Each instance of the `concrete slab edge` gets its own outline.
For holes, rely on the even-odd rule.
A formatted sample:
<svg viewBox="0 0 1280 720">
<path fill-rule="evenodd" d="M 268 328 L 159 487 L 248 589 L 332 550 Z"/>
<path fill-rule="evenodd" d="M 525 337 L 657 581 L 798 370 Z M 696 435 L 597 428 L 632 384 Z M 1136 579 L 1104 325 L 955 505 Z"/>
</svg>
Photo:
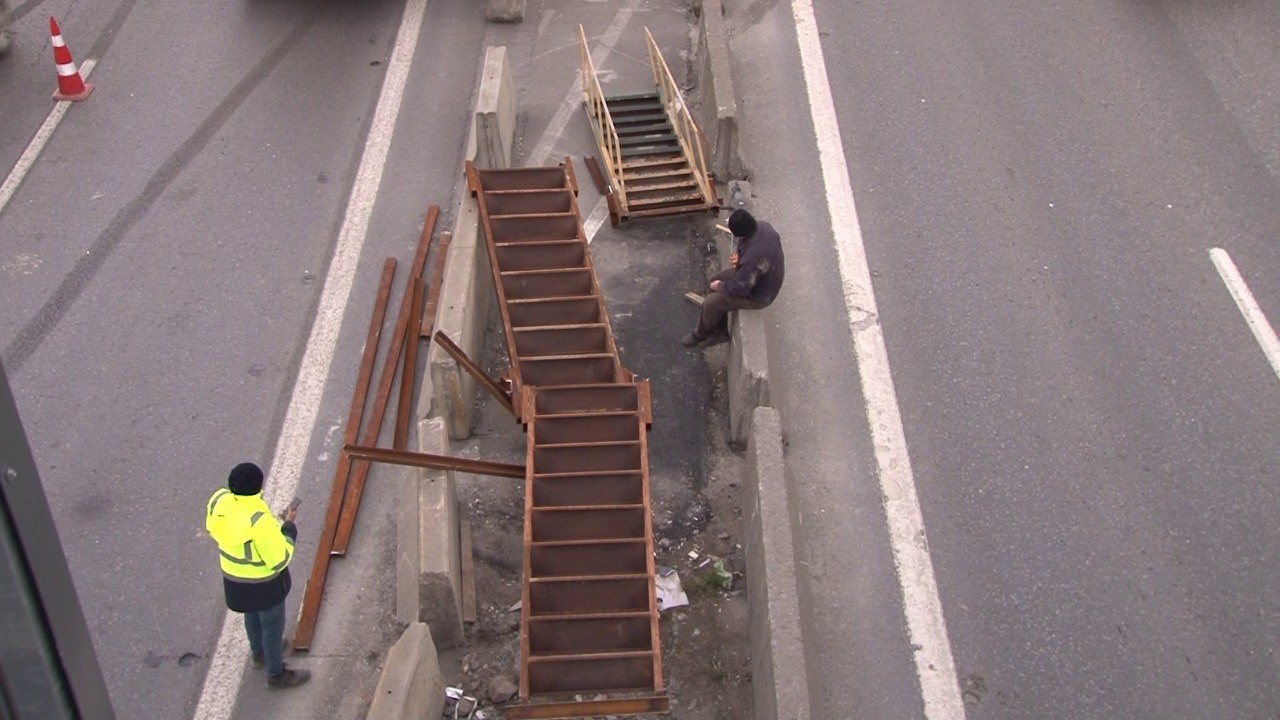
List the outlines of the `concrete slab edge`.
<svg viewBox="0 0 1280 720">
<path fill-rule="evenodd" d="M 711 171 L 721 183 L 736 178 L 746 178 L 750 173 L 740 153 L 737 114 L 738 108 L 732 78 L 727 26 L 724 19 L 724 11 L 721 0 L 702 0 L 696 54 L 698 61 L 698 82 L 701 89 L 699 124 L 711 132 L 705 139 L 710 147 L 712 159 Z"/>
<path fill-rule="evenodd" d="M 785 476 L 781 424 L 777 410 L 762 407 L 754 410 L 747 450 L 748 473 L 744 485 L 743 534 L 747 568 L 746 577 L 749 608 L 749 630 L 755 720 L 810 720 L 807 670 L 799 620 L 799 601 L 795 571 L 789 495 Z"/>
<path fill-rule="evenodd" d="M 415 720 L 438 717 L 445 703 L 445 686 L 431 632 L 424 623 L 414 623 L 409 625 L 389 652 L 373 698 L 366 716 L 367 720 Z"/>
<path fill-rule="evenodd" d="M 457 208 L 434 327 L 445 334 L 472 358 L 480 358 L 494 293 L 476 200 L 465 191 Z M 501 167 L 509 165 L 518 110 L 517 99 L 505 46 L 486 49 L 473 120 L 470 125 L 465 158 L 480 167 Z M 424 386 L 418 416 L 444 417 L 451 438 L 457 440 L 470 438 L 477 386 L 475 380 L 433 342 L 427 353 L 427 374 L 431 387 Z"/>
</svg>

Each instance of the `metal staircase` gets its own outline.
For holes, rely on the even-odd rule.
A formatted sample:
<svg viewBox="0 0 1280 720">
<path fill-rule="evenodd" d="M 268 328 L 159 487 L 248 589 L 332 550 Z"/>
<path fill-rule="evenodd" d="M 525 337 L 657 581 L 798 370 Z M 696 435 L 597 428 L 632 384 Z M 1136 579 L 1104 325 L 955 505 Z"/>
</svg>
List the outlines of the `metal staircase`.
<svg viewBox="0 0 1280 720">
<path fill-rule="evenodd" d="M 655 588 L 647 436 L 652 417 L 648 381 L 638 381 L 620 363 L 577 206 L 576 181 L 568 157 L 564 166 L 484 170 L 467 163 L 468 185 L 477 198 L 509 353 L 512 411 L 526 429 L 524 552 L 521 616 L 520 704 L 504 709 L 507 718 L 574 718 L 662 713 L 670 710 L 663 679 Z"/>
<path fill-rule="evenodd" d="M 586 108 L 608 177 L 608 201 L 613 225 L 631 217 L 669 215 L 715 210 L 719 205 L 703 150 L 701 134 L 651 34 L 645 30 L 650 63 L 654 75 L 655 93 L 605 96 L 592 63 L 583 27 L 579 26 L 581 79 Z"/>
</svg>

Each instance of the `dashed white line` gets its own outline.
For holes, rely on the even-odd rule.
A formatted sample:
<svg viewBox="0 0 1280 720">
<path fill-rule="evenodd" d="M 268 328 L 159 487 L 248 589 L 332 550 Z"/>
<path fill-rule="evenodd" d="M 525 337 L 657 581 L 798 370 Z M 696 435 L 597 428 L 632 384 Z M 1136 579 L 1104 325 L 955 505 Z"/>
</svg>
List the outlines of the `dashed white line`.
<svg viewBox="0 0 1280 720">
<path fill-rule="evenodd" d="M 891 549 L 896 563 L 916 671 L 919 677 L 925 716 L 931 720 L 960 720 L 965 714 L 952 652 L 928 547 L 904 432 L 880 324 L 838 124 L 811 0 L 792 0 L 792 5 L 804 75 L 817 139 L 826 196 L 833 231 L 843 292 L 862 384 L 889 529 Z"/>
<path fill-rule="evenodd" d="M 407 1 L 346 211 L 332 261 L 322 289 L 320 301 L 268 475 L 265 497 L 275 507 L 295 494 L 314 427 L 354 277 L 377 195 L 428 0 Z M 193 720 L 225 720 L 231 716 L 241 686 L 249 651 L 246 637 L 236 615 L 230 612 L 226 613 Z"/>
<path fill-rule="evenodd" d="M 72 101 L 58 101 L 27 147 L 18 159 L 3 183 L 0 183 L 0 213 L 4 209 L 29 171 L 34 165 L 35 161 L 72 104 Z M 87 79 L 96 63 L 95 59 L 87 59 L 80 65 L 81 79 Z"/>
<path fill-rule="evenodd" d="M 1267 359 L 1276 375 L 1280 378 L 1280 340 L 1258 304 L 1228 253 L 1222 248 L 1214 248 L 1209 251 L 1211 259 Z"/>
</svg>

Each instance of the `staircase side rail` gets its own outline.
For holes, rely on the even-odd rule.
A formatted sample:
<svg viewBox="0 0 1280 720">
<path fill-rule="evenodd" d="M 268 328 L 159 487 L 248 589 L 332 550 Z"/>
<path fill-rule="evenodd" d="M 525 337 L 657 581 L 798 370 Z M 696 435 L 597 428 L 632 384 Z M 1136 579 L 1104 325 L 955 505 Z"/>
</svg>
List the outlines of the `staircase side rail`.
<svg viewBox="0 0 1280 720">
<path fill-rule="evenodd" d="M 693 170 L 700 191 L 708 203 L 714 203 L 715 194 L 710 182 L 709 168 L 703 149 L 702 135 L 650 31 L 645 28 L 649 57 L 663 106 L 671 122 L 686 158 Z"/>
<path fill-rule="evenodd" d="M 592 61 L 583 25 L 579 25 L 580 49 L 580 73 L 584 102 L 595 136 L 597 145 L 601 151 L 607 173 L 614 190 L 614 194 L 622 215 L 626 215 L 627 203 L 621 143 L 610 113 Z"/>
</svg>

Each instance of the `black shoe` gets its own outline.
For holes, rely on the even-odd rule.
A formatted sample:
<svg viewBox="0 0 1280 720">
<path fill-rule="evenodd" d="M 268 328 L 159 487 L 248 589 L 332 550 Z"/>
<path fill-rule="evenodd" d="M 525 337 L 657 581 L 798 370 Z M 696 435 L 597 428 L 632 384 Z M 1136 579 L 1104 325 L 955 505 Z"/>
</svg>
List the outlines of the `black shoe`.
<svg viewBox="0 0 1280 720">
<path fill-rule="evenodd" d="M 684 347 L 689 348 L 693 348 L 700 344 L 703 340 L 703 338 L 699 338 L 695 333 L 690 333 L 682 338 L 681 342 Z"/>
<path fill-rule="evenodd" d="M 705 344 L 708 346 L 712 346 L 729 342 L 732 338 L 728 332 L 715 332 L 706 337 Z"/>
<path fill-rule="evenodd" d="M 254 669 L 262 669 L 265 665 L 265 659 L 263 655 L 259 654 L 253 654 L 250 661 L 251 665 Z"/>
<path fill-rule="evenodd" d="M 286 667 L 284 671 L 278 675 L 268 677 L 267 682 L 268 689 L 272 689 L 293 687 L 304 684 L 310 679 L 311 675 L 310 671 L 305 669 L 294 669 Z"/>
</svg>

